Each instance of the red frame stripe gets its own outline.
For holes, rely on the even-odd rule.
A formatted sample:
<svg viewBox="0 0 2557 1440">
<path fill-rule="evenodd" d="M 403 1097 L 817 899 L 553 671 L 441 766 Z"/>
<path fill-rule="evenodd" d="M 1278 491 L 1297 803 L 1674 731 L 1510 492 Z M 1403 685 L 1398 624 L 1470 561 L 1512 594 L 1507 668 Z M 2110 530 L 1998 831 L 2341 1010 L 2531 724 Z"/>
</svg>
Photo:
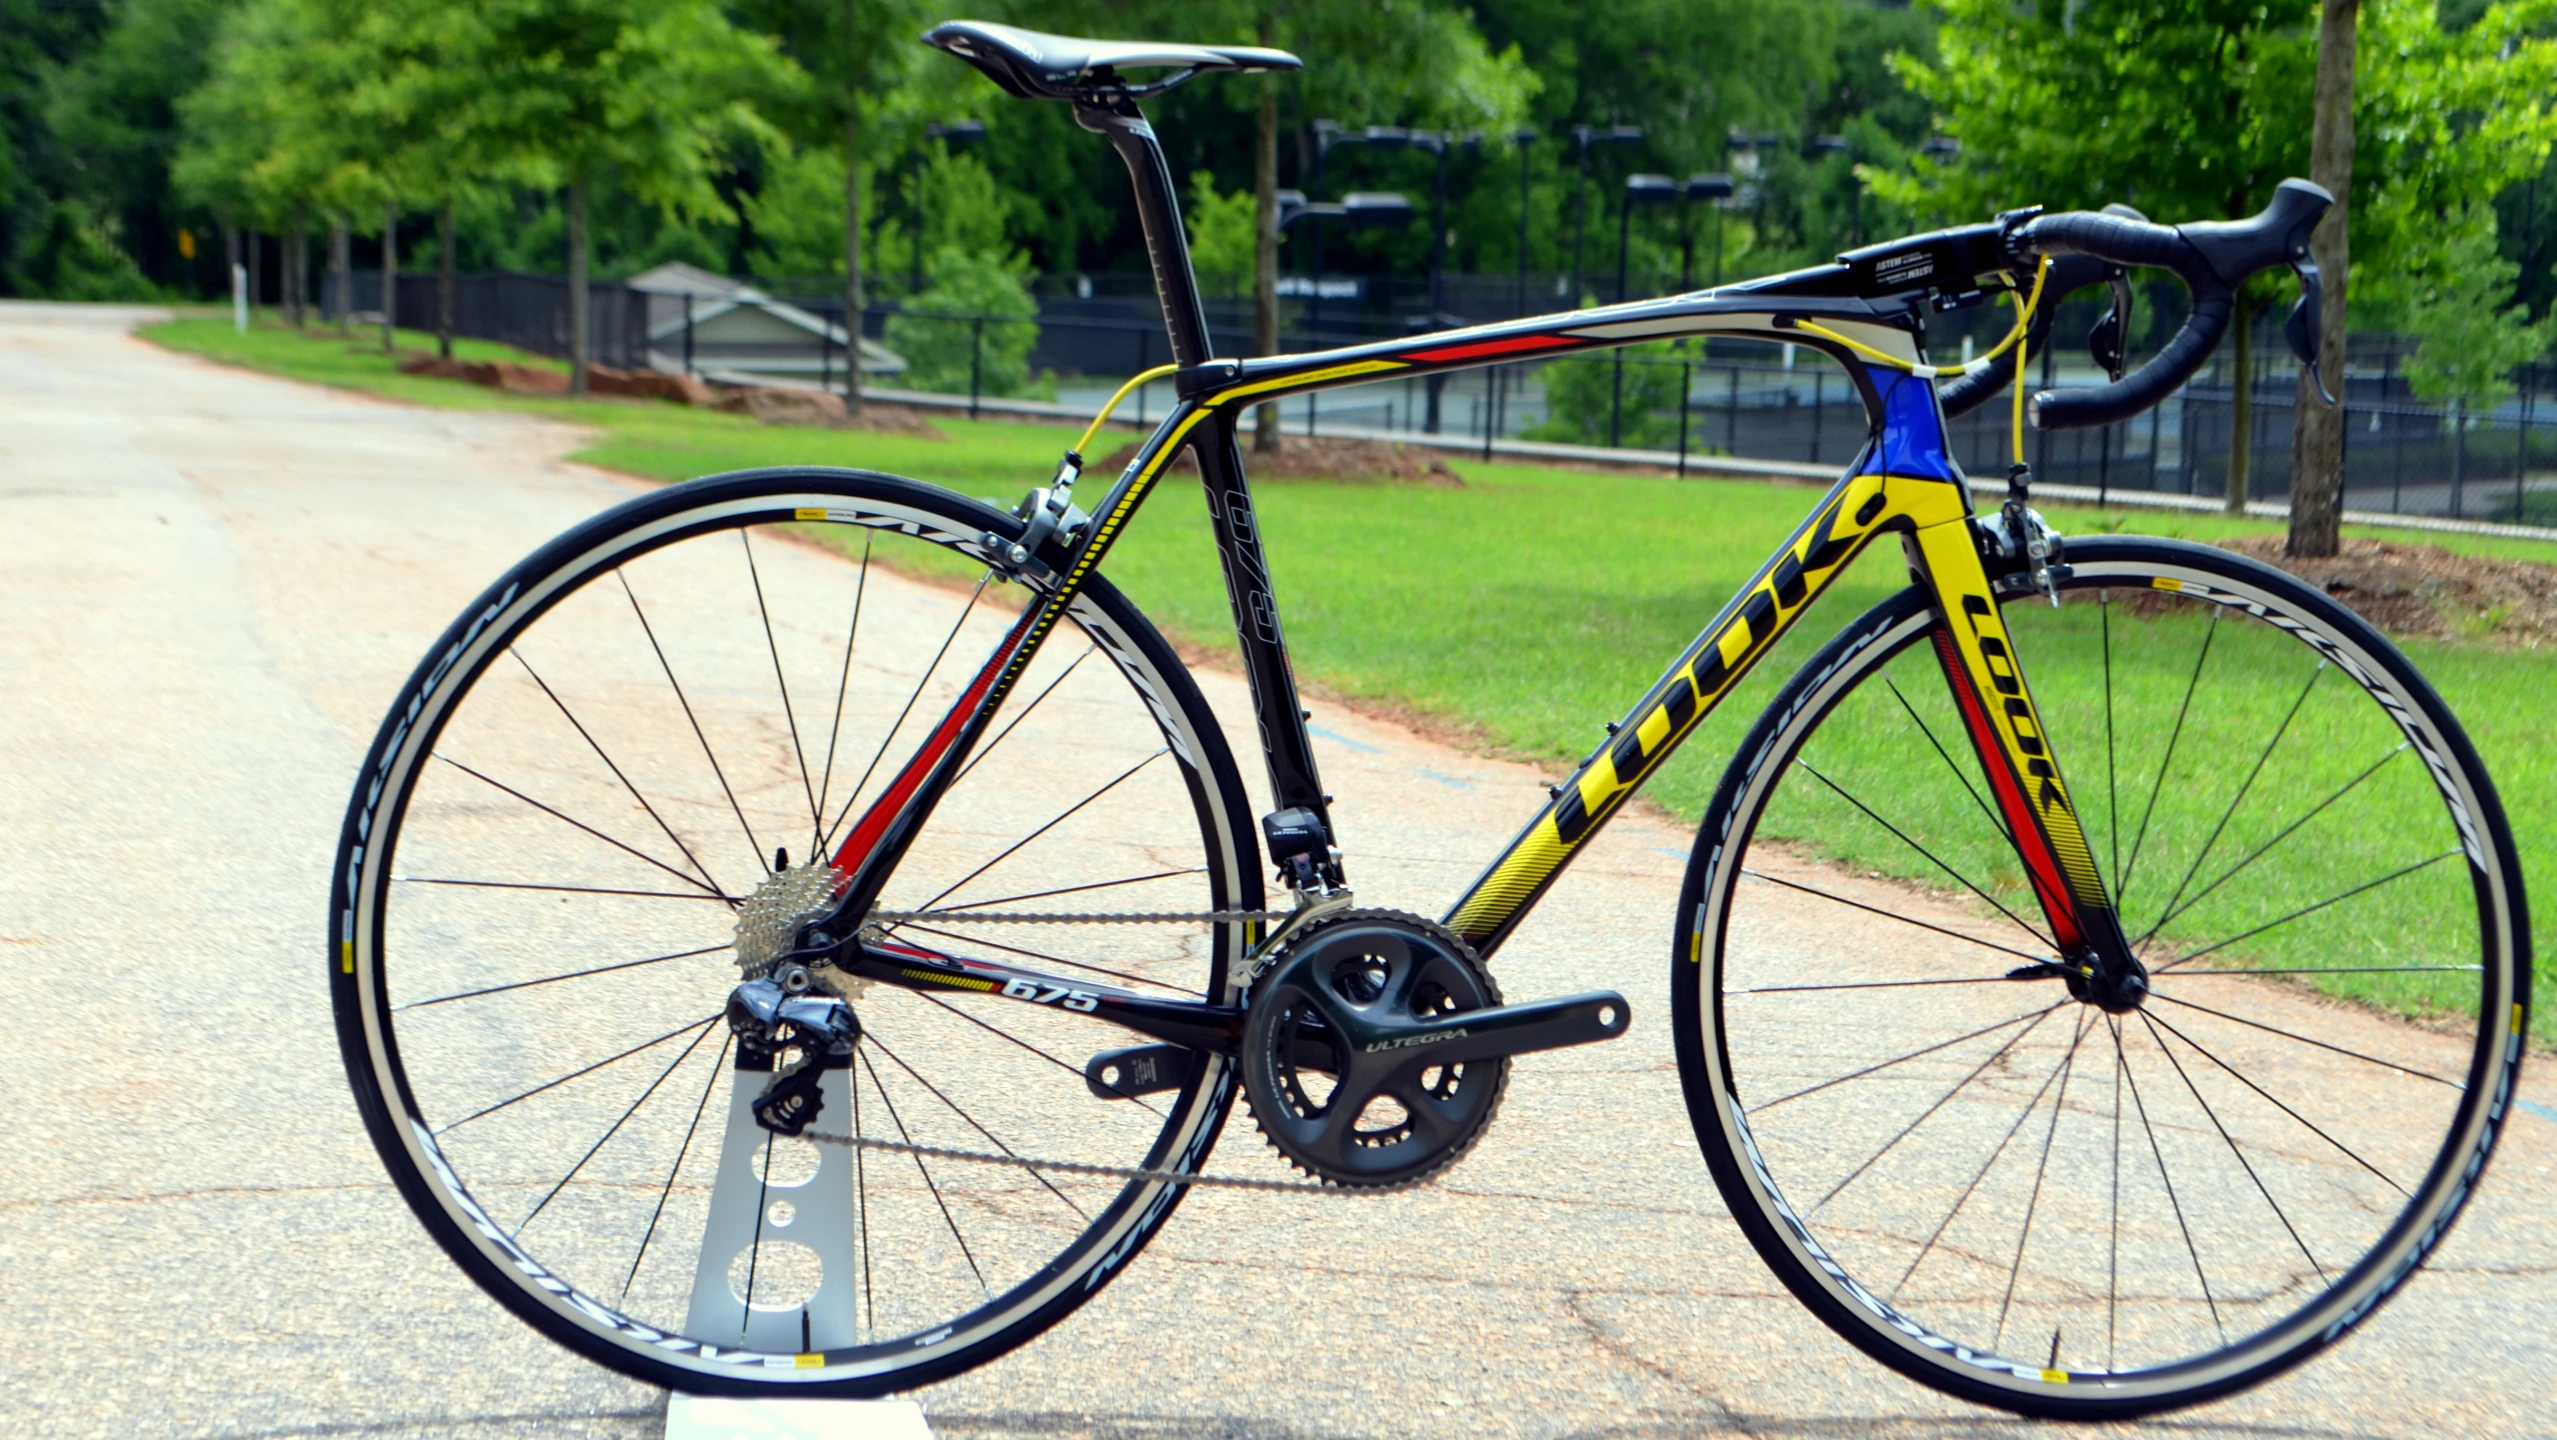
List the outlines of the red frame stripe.
<svg viewBox="0 0 2557 1440">
<path fill-rule="evenodd" d="M 1576 337 L 1540 333 L 1429 350 L 1406 352 L 1402 358 L 1423 363 L 1445 363 L 1487 356 L 1576 346 L 1589 343 Z"/>
<path fill-rule="evenodd" d="M 2021 787 L 1950 633 L 1940 626 L 1932 633 L 1936 648 L 2001 810 L 2004 814 L 2059 947 L 2066 951 L 2084 944 L 2084 929 L 2079 923 L 2074 900 L 2064 882 L 2059 865 Z"/>
<path fill-rule="evenodd" d="M 986 663 L 975 680 L 846 839 L 831 862 L 836 869 L 849 875 L 856 872 L 935 766 L 950 749 L 999 675 L 1023 642 L 1041 607 L 1032 605 Z"/>
</svg>

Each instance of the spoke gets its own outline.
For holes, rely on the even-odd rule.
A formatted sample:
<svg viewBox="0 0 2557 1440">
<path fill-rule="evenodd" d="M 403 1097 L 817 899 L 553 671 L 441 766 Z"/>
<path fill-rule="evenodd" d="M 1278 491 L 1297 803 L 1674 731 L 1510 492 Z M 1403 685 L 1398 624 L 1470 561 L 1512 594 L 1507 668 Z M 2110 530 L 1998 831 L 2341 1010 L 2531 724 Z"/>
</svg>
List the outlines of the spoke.
<svg viewBox="0 0 2557 1440">
<path fill-rule="evenodd" d="M 742 1305 L 738 1345 L 743 1348 L 751 1324 L 752 1300 L 759 1269 L 760 1249 L 769 1203 L 769 1175 L 776 1136 L 768 1133 L 763 1141 L 763 1155 L 756 1206 L 756 1229 L 748 1251 L 749 1269 Z"/>
<path fill-rule="evenodd" d="M 477 888 L 508 889 L 724 903 L 733 907 L 739 902 L 725 895 L 650 891 L 644 890 L 449 878 L 403 876 L 395 878 L 395 883 Z"/>
<path fill-rule="evenodd" d="M 2156 969 L 2161 973 L 2171 970 L 2231 945 L 2435 865 L 2463 853 L 2454 848 L 2290 913 L 2279 918 L 2184 955 Z"/>
<path fill-rule="evenodd" d="M 602 966 L 542 978 L 487 987 L 394 1006 L 393 1014 L 420 1008 L 622 970 L 647 966 L 714 953 L 732 948 L 730 944 L 723 944 Z"/>
<path fill-rule="evenodd" d="M 1048 963 L 1076 969 L 1131 983 L 1146 985 L 1204 999 L 1204 993 L 1137 975 L 940 928 L 907 921 L 890 928 L 891 932 L 908 929 L 976 946 L 999 950 Z M 962 923 L 966 917 L 958 917 L 951 923 Z"/>
<path fill-rule="evenodd" d="M 1936 1044 L 1849 1073 L 1788 1094 L 1760 1106 L 1750 1107 L 1750 1113 L 1758 1114 L 1792 1100 L 1848 1082 L 2022 1022 L 2037 1021 L 2062 1005 L 2073 1002 L 2065 999 L 2039 1010 L 2027 1012 Z"/>
<path fill-rule="evenodd" d="M 1797 760 L 1802 768 L 1957 882 L 2000 912 L 2019 927 L 2056 951 L 2056 944 L 1980 887 L 1973 883 L 1823 774 L 1806 760 Z"/>
<path fill-rule="evenodd" d="M 2037 1109 L 2040 1101 L 2066 1069 L 2086 1028 L 2086 1022 L 2083 1016 L 2066 1052 L 1986 1159 L 1892 1289 L 1890 1298 L 1894 1299 L 1927 1257 L 2013 1140 Z"/>
<path fill-rule="evenodd" d="M 2370 974 L 2431 973 L 2478 973 L 2484 969 L 2479 965 L 2443 965 L 2438 966 L 2295 967 L 2256 969 L 2225 969 L 2181 970 L 2173 972 L 2178 979 L 2262 975 L 2331 974 L 2363 973 Z"/>
<path fill-rule="evenodd" d="M 958 617 L 895 720 L 888 729 L 859 779 L 849 788 L 844 806 L 825 828 L 819 849 L 820 853 L 832 850 L 834 836 L 848 818 L 863 788 L 874 773 L 968 620 L 973 614 L 976 603 L 996 572 L 990 567 L 977 583 L 967 602 L 960 607 Z"/>
<path fill-rule="evenodd" d="M 918 909 L 926 911 L 1022 849 L 1106 794 L 1168 752 L 1166 747 L 1152 753 L 1065 810 L 927 900 Z"/>
<path fill-rule="evenodd" d="M 818 813 L 821 817 L 831 794 L 831 777 L 848 689 L 849 669 L 854 651 L 863 601 L 866 594 L 866 580 L 875 532 L 864 529 L 864 547 L 856 584 L 856 593 L 844 656 L 839 675 L 838 694 L 829 731 L 827 749 L 818 794 Z M 822 827 L 812 838 L 812 854 L 822 854 L 824 848 Z"/>
<path fill-rule="evenodd" d="M 1058 895 L 1110 888 L 1169 878 L 1207 873 L 1207 866 L 1128 877 L 1122 879 L 1069 886 L 964 903 L 931 913 L 936 918 L 960 919 L 958 912 L 981 909 L 990 906 L 1052 897 Z"/>
<path fill-rule="evenodd" d="M 1745 869 L 1743 873 L 1757 879 L 1819 897 L 1869 913 L 2029 961 L 2040 962 L 2050 959 L 2049 955 L 2038 955 L 1974 937 L 1948 928 L 1889 911 L 1822 890 L 1758 871 Z"/>
<path fill-rule="evenodd" d="M 711 1024 L 721 1017 L 718 1011 L 710 1015 L 589 1065 L 484 1108 L 451 1123 L 434 1128 L 431 1133 L 439 1137 L 473 1121 L 647 1050 L 692 1030 Z"/>
<path fill-rule="evenodd" d="M 752 554 L 749 530 L 741 527 L 738 531 L 748 567 L 770 656 L 772 660 L 778 689 L 785 711 L 786 726 L 791 737 L 794 755 L 811 812 L 812 833 L 822 824 L 822 815 L 795 718 L 795 711 L 790 698 L 765 595 L 760 583 L 759 569 Z"/>
<path fill-rule="evenodd" d="M 669 839 L 714 890 L 718 889 L 715 879 L 698 858 L 608 754 L 516 647 L 510 645 L 508 651 L 613 774 Z"/>
<path fill-rule="evenodd" d="M 2215 605 L 2210 613 L 2205 635 L 2178 712 L 2137 831 L 2131 856 L 2126 868 L 2120 872 L 2120 883 L 2114 896 L 2117 912 L 2126 903 L 2132 874 L 2136 869 L 2156 803 L 2176 751 L 2199 679 L 2215 639 L 2221 612 Z"/>
<path fill-rule="evenodd" d="M 620 1299 L 625 1302 L 662 1215 L 673 1185 L 679 1174 L 709 1099 L 723 1070 L 733 1035 L 724 1035 L 696 1109 L 653 1211 L 621 1291 Z"/>
<path fill-rule="evenodd" d="M 1083 1068 L 1067 1062 L 968 1012 L 950 1004 L 928 991 L 916 990 L 909 992 L 960 1018 L 969 1022 L 1024 1050 L 1043 1059 L 1082 1080 L 1084 1076 Z M 1160 1117 L 1169 1119 L 1163 1112 L 1136 1094 L 1127 1098 Z"/>
<path fill-rule="evenodd" d="M 902 1070 L 1005 1155 L 1020 1159 L 1018 1153 L 906 1062 L 872 1032 L 865 1037 Z M 1024 1170 L 1078 1216 L 1088 1221 L 1090 1215 L 1054 1185 L 1033 1165 L 1025 1164 Z"/>
<path fill-rule="evenodd" d="M 1992 1065 L 2003 1057 L 2035 1029 L 2057 1006 L 2039 1013 L 2016 1035 L 2010 1037 L 1899 1132 L 1873 1155 L 1859 1165 L 1809 1209 L 1815 1213 L 1880 1160 Z"/>
<path fill-rule="evenodd" d="M 708 896 L 735 903 L 733 899 L 714 885 L 676 868 L 568 815 L 438 751 L 433 757 L 520 801 L 663 871 L 687 884 L 703 890 Z"/>
<path fill-rule="evenodd" d="M 2269 759 L 2328 666 L 2322 658 L 2231 800 L 2230 804 L 2189 866 L 2166 905 L 2160 911 L 2162 925 L 2164 916 L 2173 911 L 2246 797 Z M 2154 925 L 2140 940 L 2146 940 L 2155 934 L 2158 927 Z"/>
<path fill-rule="evenodd" d="M 2141 1122 L 2189 1255 L 2224 1346 L 2227 1342 L 2225 1325 L 2220 1316 L 2194 1241 L 2166 1166 L 2154 1127 L 2147 1114 L 2143 1097 L 2120 1049 L 2119 1031 L 2117 1027 L 2116 1038 L 2117 1056 Z"/>
<path fill-rule="evenodd" d="M 1885 674 L 1885 683 L 1908 717 L 1926 739 L 1996 832 L 2012 844 L 2012 834 L 1999 816 L 1992 810 L 1945 748 L 1918 714 L 1891 677 Z"/>
<path fill-rule="evenodd" d="M 1871 988 L 1895 988 L 2002 983 L 2013 983 L 2007 975 L 1966 978 L 1860 982 L 1740 988 L 1725 988 L 1721 993 L 1730 995 L 1855 990 Z"/>
<path fill-rule="evenodd" d="M 1087 647 L 1053 679 L 1025 706 L 1010 719 L 991 741 L 977 750 L 952 780 L 953 787 L 990 754 L 1053 692 L 1097 649 L 1097 644 L 1087 643 Z"/>
<path fill-rule="evenodd" d="M 2200 1092 L 2151 1019 L 2143 1013 L 2141 1017 L 2179 1077 L 2253 1183 L 2329 1290 L 2333 1289 L 2333 1283 L 2251 1163 Z"/>
<path fill-rule="evenodd" d="M 620 1129 L 656 1092 L 714 1031 L 705 1027 L 642 1092 L 589 1149 L 510 1232 L 511 1237 L 518 1238 L 546 1207 Z"/>
<path fill-rule="evenodd" d="M 987 1299 L 991 1300 L 991 1290 L 921 1155 L 910 1148 L 909 1152 L 935 1201 L 949 1230 Z M 860 1054 L 861 1062 L 886 1107 L 902 1141 L 911 1148 L 915 1142 L 905 1126 L 877 1071 L 865 1054 Z"/>
<path fill-rule="evenodd" d="M 2404 741 L 2272 838 L 2161 918 L 2149 933 L 2153 935 L 2178 916 L 2190 910 L 2224 883 L 2285 840 L 2409 747 Z"/>
<path fill-rule="evenodd" d="M 770 874 L 770 867 L 759 841 L 746 818 L 693 710 L 632 588 L 620 567 L 616 567 L 614 573 L 630 602 L 646 637 L 729 804 L 743 831 L 759 873 Z"/>
<path fill-rule="evenodd" d="M 876 1323 L 872 1276 L 873 1267 L 870 1231 L 867 1222 L 866 1195 L 866 1147 L 855 1146 L 853 1151 L 856 1185 L 856 1221 L 862 1248 L 863 1294 L 867 1330 L 875 1339 Z M 861 1089 L 858 1075 L 853 1075 L 850 1086 L 855 1137 L 868 1138 L 861 1116 Z"/>
<path fill-rule="evenodd" d="M 2428 1080 L 2463 1092 L 2466 1087 L 2460 1082 L 2409 1067 L 2218 1010 L 2152 990 L 2150 994 L 2154 998 L 2348 1057 L 2415 1078 Z"/>
<path fill-rule="evenodd" d="M 2110 1030 L 2116 1060 L 2112 1100 L 2111 1193 L 2111 1220 L 2108 1259 L 2107 1367 L 2112 1370 L 2118 1365 L 2117 1343 L 2119 1288 L 2119 1258 L 2122 1107 L 2123 1081 L 2126 1068 L 2121 1042 L 2119 1018 L 2107 1015 L 2106 1022 Z"/>
<path fill-rule="evenodd" d="M 2067 1091 L 2074 1075 L 2074 1059 L 2096 1013 L 2091 1010 L 2081 1021 L 2062 1064 L 2059 1090 L 2028 1200 L 2028 1208 L 2019 1235 L 1993 1336 L 1993 1350 L 2002 1344 L 2003 1330 L 2011 1308 L 2023 1258 L 2036 1215 L 2059 1122 L 2065 1110 Z M 2054 1352 L 2049 1368 L 2056 1368 L 2056 1330 Z"/>
</svg>

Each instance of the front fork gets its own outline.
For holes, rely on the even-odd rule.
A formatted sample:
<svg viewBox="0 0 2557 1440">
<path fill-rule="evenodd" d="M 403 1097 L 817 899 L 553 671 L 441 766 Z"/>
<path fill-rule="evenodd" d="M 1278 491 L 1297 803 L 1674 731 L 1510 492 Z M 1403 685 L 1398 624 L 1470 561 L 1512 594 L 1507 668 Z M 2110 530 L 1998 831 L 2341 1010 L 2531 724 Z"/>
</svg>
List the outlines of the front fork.
<svg viewBox="0 0 2557 1440">
<path fill-rule="evenodd" d="M 2055 750 L 2040 717 L 1995 597 L 1983 549 L 1988 528 L 1970 516 L 1915 528 L 1907 543 L 1912 566 L 1931 593 L 1941 622 L 1933 636 L 1936 654 L 2007 831 L 2059 950 L 2058 968 L 2078 996 L 2118 1013 L 2137 1007 L 2147 983 L 2094 861 Z"/>
</svg>

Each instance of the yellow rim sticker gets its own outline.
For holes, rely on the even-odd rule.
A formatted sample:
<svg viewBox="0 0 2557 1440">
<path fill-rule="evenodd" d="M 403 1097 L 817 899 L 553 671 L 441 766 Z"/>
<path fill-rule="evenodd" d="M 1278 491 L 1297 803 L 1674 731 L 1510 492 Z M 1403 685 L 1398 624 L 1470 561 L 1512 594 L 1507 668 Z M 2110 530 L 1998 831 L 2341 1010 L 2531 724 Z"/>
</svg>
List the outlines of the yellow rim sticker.
<svg viewBox="0 0 2557 1440">
<path fill-rule="evenodd" d="M 2152 582 L 2153 588 L 2168 591 L 2180 591 L 2182 587 L 2182 581 L 2171 577 L 2155 577 Z"/>
<path fill-rule="evenodd" d="M 2042 1380 L 2047 1383 L 2058 1384 L 2065 1384 L 2069 1382 L 2069 1373 L 2064 1371 L 2051 1369 L 2043 1369 L 2040 1373 Z"/>
<path fill-rule="evenodd" d="M 822 508 L 802 507 L 795 510 L 795 519 L 802 521 L 821 521 L 827 519 L 827 511 Z"/>
<path fill-rule="evenodd" d="M 355 970 L 355 946 L 353 941 L 342 941 L 342 973 L 353 974 Z"/>
<path fill-rule="evenodd" d="M 809 1353 L 800 1353 L 795 1356 L 795 1364 L 797 1368 L 822 1368 L 825 1362 L 823 1354 Z"/>
</svg>

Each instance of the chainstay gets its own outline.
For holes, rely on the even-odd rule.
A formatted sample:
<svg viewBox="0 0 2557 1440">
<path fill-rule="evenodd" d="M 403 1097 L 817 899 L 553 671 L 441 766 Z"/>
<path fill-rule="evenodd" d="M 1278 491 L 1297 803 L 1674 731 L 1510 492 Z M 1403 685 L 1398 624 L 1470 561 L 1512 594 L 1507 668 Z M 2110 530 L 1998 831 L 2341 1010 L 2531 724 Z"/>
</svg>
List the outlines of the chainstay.
<svg viewBox="0 0 2557 1440">
<path fill-rule="evenodd" d="M 1186 912 L 1004 912 L 960 910 L 901 912 L 873 912 L 868 923 L 891 926 L 912 923 L 972 924 L 1003 923 L 1098 924 L 1173 923 L 1220 923 L 1274 922 L 1285 918 L 1294 911 L 1240 910 Z"/>
<path fill-rule="evenodd" d="M 1362 1197 L 1410 1187 L 1403 1186 L 1347 1187 L 1316 1181 L 1287 1181 L 1188 1174 L 1137 1167 L 1119 1167 L 1068 1161 L 1037 1160 L 1013 1155 L 841 1135 L 809 1130 L 804 1137 L 812 1141 L 852 1148 L 968 1162 L 986 1163 L 1027 1170 L 1196 1187 Z"/>
</svg>

